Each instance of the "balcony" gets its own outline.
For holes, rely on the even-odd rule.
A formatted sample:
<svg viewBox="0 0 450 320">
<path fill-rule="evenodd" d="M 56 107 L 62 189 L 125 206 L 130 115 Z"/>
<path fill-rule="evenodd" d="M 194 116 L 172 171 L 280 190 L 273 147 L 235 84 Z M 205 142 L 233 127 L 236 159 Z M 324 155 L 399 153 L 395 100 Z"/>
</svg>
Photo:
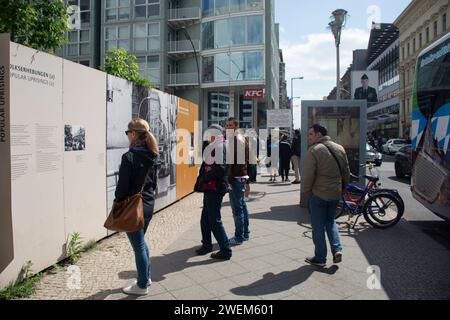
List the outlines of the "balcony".
<svg viewBox="0 0 450 320">
<path fill-rule="evenodd" d="M 183 59 L 192 56 L 194 56 L 194 50 L 193 50 L 191 42 L 188 40 L 183 40 L 181 41 L 169 41 L 168 44 L 168 53 L 172 58 L 177 59 Z M 195 49 L 198 53 L 200 46 L 200 40 L 192 40 Z"/>
<path fill-rule="evenodd" d="M 197 87 L 199 84 L 198 77 L 198 73 L 194 72 L 196 73 L 185 73 L 169 74 L 168 77 L 168 86 L 173 87 L 185 88 L 188 87 Z"/>
<path fill-rule="evenodd" d="M 169 9 L 169 17 L 168 21 L 169 25 L 176 29 L 189 26 L 193 24 L 197 21 L 201 19 L 201 7 L 191 7 L 189 8 L 183 8 Z"/>
</svg>

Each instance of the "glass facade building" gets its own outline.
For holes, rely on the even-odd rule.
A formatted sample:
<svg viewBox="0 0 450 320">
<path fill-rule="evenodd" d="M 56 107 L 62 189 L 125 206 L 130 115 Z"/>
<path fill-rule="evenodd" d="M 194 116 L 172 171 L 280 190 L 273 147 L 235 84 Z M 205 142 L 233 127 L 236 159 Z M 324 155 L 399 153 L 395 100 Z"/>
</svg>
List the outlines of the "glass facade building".
<svg viewBox="0 0 450 320">
<path fill-rule="evenodd" d="M 69 41 L 58 54 L 63 57 L 97 69 L 103 64 L 108 51 L 114 48 L 122 48 L 136 56 L 142 75 L 151 81 L 153 87 L 175 94 L 200 105 L 202 109 L 200 113 L 205 126 L 214 123 L 223 124 L 228 117 L 233 116 L 241 120 L 243 126 L 250 127 L 265 126 L 265 109 L 278 108 L 279 69 L 278 36 L 274 20 L 274 0 L 71 0 L 67 0 L 68 4 L 76 8 L 71 19 L 78 22 L 75 29 L 67 34 Z M 258 99 L 246 97 L 246 90 L 264 90 L 265 96 Z"/>
</svg>

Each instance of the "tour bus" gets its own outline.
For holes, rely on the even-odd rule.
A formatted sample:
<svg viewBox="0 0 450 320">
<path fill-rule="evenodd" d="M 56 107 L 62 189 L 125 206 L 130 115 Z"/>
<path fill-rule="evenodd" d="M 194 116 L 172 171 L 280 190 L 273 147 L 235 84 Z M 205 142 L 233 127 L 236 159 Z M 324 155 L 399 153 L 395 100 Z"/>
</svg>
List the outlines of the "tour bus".
<svg viewBox="0 0 450 320">
<path fill-rule="evenodd" d="M 427 208 L 445 220 L 450 221 L 450 32 L 420 53 L 417 60 L 413 94 L 412 130 L 411 134 L 412 144 L 412 178 L 411 189 L 413 196 Z"/>
</svg>

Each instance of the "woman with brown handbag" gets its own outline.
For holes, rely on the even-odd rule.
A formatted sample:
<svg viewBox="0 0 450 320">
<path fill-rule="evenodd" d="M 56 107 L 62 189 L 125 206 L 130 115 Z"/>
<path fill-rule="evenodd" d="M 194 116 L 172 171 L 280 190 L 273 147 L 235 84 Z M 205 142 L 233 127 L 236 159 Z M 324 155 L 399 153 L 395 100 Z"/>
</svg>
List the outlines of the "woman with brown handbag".
<svg viewBox="0 0 450 320">
<path fill-rule="evenodd" d="M 151 283 L 150 274 L 150 253 L 144 237 L 153 214 L 155 197 L 155 192 L 157 181 L 157 157 L 159 153 L 157 141 L 150 131 L 149 123 L 142 119 L 134 119 L 128 125 L 128 130 L 125 132 L 128 138 L 130 145 L 129 151 L 123 155 L 119 172 L 119 178 L 115 193 L 115 201 L 119 202 L 142 191 L 141 195 L 144 209 L 144 227 L 138 231 L 126 233 L 134 251 L 138 277 L 134 285 L 129 286 L 123 289 L 124 293 L 132 295 L 144 295 L 148 294 L 148 287 Z"/>
</svg>

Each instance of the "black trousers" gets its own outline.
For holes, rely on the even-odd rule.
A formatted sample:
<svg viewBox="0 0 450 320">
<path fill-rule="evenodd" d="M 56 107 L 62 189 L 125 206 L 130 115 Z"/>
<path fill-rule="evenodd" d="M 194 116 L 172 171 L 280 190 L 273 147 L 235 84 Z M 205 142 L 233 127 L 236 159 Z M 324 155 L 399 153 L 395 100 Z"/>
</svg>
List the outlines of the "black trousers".
<svg viewBox="0 0 450 320">
<path fill-rule="evenodd" d="M 289 175 L 290 167 L 290 159 L 280 159 L 280 167 L 279 171 L 280 175 L 283 179 L 288 179 Z"/>
</svg>

